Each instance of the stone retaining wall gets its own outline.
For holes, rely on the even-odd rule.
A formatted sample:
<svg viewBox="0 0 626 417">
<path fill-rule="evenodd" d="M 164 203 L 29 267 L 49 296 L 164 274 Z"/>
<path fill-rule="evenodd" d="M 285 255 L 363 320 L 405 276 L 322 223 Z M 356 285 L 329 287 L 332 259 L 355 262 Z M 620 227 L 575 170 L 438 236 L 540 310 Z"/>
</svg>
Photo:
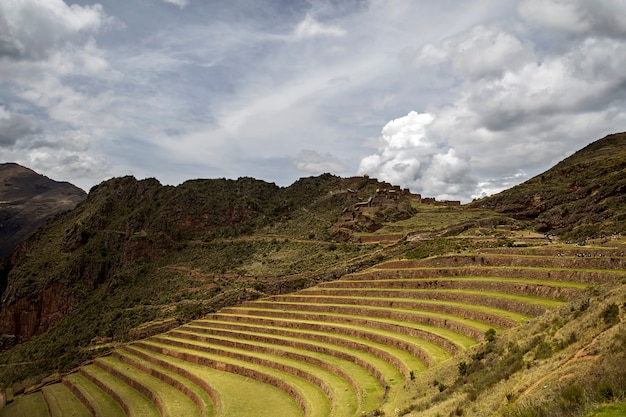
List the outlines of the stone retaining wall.
<svg viewBox="0 0 626 417">
<path fill-rule="evenodd" d="M 348 288 L 353 289 L 359 288 L 366 289 L 390 289 L 443 290 L 447 289 L 464 290 L 478 290 L 541 297 L 564 301 L 568 301 L 580 293 L 580 289 L 568 287 L 552 286 L 548 284 L 538 284 L 519 282 L 495 281 L 471 280 L 456 280 L 436 279 L 432 280 L 404 279 L 387 279 L 383 280 L 359 281 L 342 280 L 324 283 L 320 283 L 317 287 L 324 288 L 339 288 L 344 289 Z"/>
<path fill-rule="evenodd" d="M 310 413 L 305 396 L 292 386 L 283 381 L 279 378 L 253 369 L 214 360 L 198 355 L 166 348 L 142 342 L 139 344 L 142 348 L 202 366 L 206 366 L 220 371 L 232 373 L 253 379 L 257 381 L 271 385 L 283 391 L 293 398 L 306 416 L 310 416 Z"/>
<path fill-rule="evenodd" d="M 192 390 L 186 385 L 180 381 L 155 368 L 149 367 L 122 353 L 125 349 L 121 348 L 114 351 L 112 355 L 127 364 L 147 374 L 152 376 L 173 387 L 189 398 L 196 406 L 201 415 L 205 415 L 206 411 L 205 406 L 202 400 L 195 391 Z M 133 352 L 125 351 L 127 352 L 131 353 Z"/>
<path fill-rule="evenodd" d="M 493 277 L 505 279 L 522 279 L 564 281 L 594 284 L 602 284 L 626 276 L 625 271 L 592 271 L 568 269 L 529 268 L 505 267 L 464 267 L 401 269 L 386 269 L 345 275 L 340 279 L 344 281 L 353 280 L 407 278 L 431 278 L 454 277 Z"/>
<path fill-rule="evenodd" d="M 397 308 L 421 311 L 430 311 L 438 313 L 444 313 L 459 316 L 459 318 L 468 318 L 488 324 L 504 328 L 511 328 L 519 324 L 515 321 L 496 314 L 488 313 L 476 310 L 470 307 L 454 306 L 443 304 L 427 303 L 414 300 L 380 299 L 365 297 L 344 298 L 336 297 L 310 296 L 308 297 L 295 295 L 293 296 L 279 296 L 269 297 L 268 301 L 288 302 L 292 301 L 296 302 L 322 304 L 339 304 Z"/>
<path fill-rule="evenodd" d="M 132 346 L 125 346 L 124 349 L 137 356 L 155 365 L 160 366 L 185 378 L 192 382 L 209 395 L 213 403 L 214 410 L 216 415 L 220 415 L 220 411 L 222 407 L 220 398 L 218 393 L 214 390 L 212 386 L 203 379 L 199 377 L 195 374 L 170 362 L 164 361 L 135 348 Z M 205 410 L 204 416 L 207 408 L 203 405 L 200 410 Z"/>
<path fill-rule="evenodd" d="M 461 292 L 430 290 L 387 290 L 383 289 L 373 290 L 368 290 L 365 295 L 363 290 L 355 289 L 331 290 L 333 289 L 309 289 L 301 291 L 302 294 L 319 295 L 338 295 L 359 297 L 375 297 L 406 298 L 449 301 L 460 302 L 471 304 L 478 304 L 510 311 L 530 316 L 538 316 L 548 311 L 545 307 L 539 305 L 503 299 L 485 295 L 471 294 L 466 294 Z"/>
<path fill-rule="evenodd" d="M 269 302 L 258 307 L 272 309 L 278 313 L 273 314 L 260 310 L 247 310 L 240 308 L 236 308 L 226 309 L 225 313 L 260 315 L 290 318 L 289 311 L 285 312 L 277 311 L 281 309 L 291 310 L 296 314 L 307 314 L 303 312 L 315 312 L 324 313 L 321 315 L 314 315 L 312 320 L 324 321 L 328 318 L 324 314 L 334 314 L 331 319 L 332 322 L 337 322 L 338 318 L 342 322 L 353 323 L 354 318 L 342 318 L 341 315 L 347 315 L 395 320 L 404 322 L 429 325 L 437 327 L 446 328 L 465 335 L 479 341 L 483 339 L 484 334 L 475 328 L 454 321 L 421 315 L 417 312 L 404 312 L 391 309 L 387 310 L 371 309 L 361 306 L 324 305 L 300 304 L 296 303 L 286 304 L 273 304 Z M 294 315 L 296 320 L 299 316 Z"/>
<path fill-rule="evenodd" d="M 422 349 L 414 344 L 398 338 L 386 336 L 376 332 L 369 332 L 363 329 L 343 326 L 335 326 L 322 323 L 310 322 L 288 321 L 279 320 L 282 327 L 342 334 L 347 336 L 360 338 L 374 342 L 388 345 L 405 351 L 420 359 L 430 367 L 434 364 L 429 355 Z M 220 315 L 219 319 L 232 321 L 265 325 L 272 326 L 277 321 L 270 317 L 266 318 L 260 317 Z M 384 326 L 379 326 L 382 331 Z M 370 324 L 377 324 L 374 321 Z M 340 323 L 344 325 L 350 323 Z M 389 330 L 393 332 L 398 330 Z"/>
<path fill-rule="evenodd" d="M 62 381 L 63 385 L 70 390 L 74 396 L 76 396 L 79 401 L 84 405 L 92 416 L 97 416 L 97 414 L 94 406 L 81 390 L 70 381 L 64 378 Z"/>
<path fill-rule="evenodd" d="M 274 348 L 270 348 L 256 344 L 253 344 L 204 335 L 180 331 L 172 331 L 167 334 L 173 337 L 217 345 L 229 348 L 245 350 L 253 352 L 271 355 L 310 364 L 326 370 L 341 377 L 350 384 L 357 398 L 359 406 L 362 402 L 361 387 L 355 379 L 341 368 L 333 364 L 323 360 L 300 353 L 292 352 Z M 253 357 L 236 357 L 251 362 L 256 362 L 257 359 Z"/>
<path fill-rule="evenodd" d="M 96 377 L 84 369 L 86 368 L 80 368 L 79 372 L 89 380 L 97 386 L 104 392 L 116 401 L 124 411 L 125 415 L 131 415 L 131 410 L 129 406 L 121 395 L 111 387 L 110 387 L 101 381 Z"/>
<path fill-rule="evenodd" d="M 242 329 L 260 332 L 267 334 L 292 337 L 298 337 L 302 339 L 334 344 L 346 348 L 363 351 L 386 361 L 396 367 L 403 376 L 408 378 L 411 370 L 397 357 L 387 351 L 371 345 L 362 341 L 349 340 L 326 333 L 322 334 L 318 334 L 302 332 L 298 328 L 292 329 L 283 327 L 255 326 L 249 326 L 244 323 L 240 323 L 234 322 L 230 323 L 220 322 L 213 322 L 204 325 L 207 327 L 213 327 L 237 331 Z M 197 324 L 202 325 L 205 323 L 195 322 Z"/>
<path fill-rule="evenodd" d="M 274 337 L 261 334 L 251 334 L 226 330 L 204 327 L 190 327 L 182 328 L 185 330 L 212 335 L 228 337 L 235 337 L 252 342 L 266 343 L 291 347 L 294 348 L 328 355 L 351 362 L 365 369 L 376 378 L 383 389 L 385 388 L 387 384 L 381 371 L 369 362 L 356 355 L 353 355 L 343 351 L 316 344 L 303 342 L 302 340 L 292 340 Z"/>
<path fill-rule="evenodd" d="M 118 370 L 114 367 L 106 363 L 100 359 L 97 359 L 94 364 L 136 390 L 150 400 L 155 405 L 162 416 L 166 413 L 162 399 L 149 387 Z"/>
</svg>

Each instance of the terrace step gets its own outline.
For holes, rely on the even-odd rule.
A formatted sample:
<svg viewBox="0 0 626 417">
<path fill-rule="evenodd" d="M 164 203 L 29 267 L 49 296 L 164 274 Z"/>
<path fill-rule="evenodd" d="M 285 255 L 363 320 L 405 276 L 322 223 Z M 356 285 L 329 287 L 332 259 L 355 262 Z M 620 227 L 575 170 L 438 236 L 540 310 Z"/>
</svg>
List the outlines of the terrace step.
<svg viewBox="0 0 626 417">
<path fill-rule="evenodd" d="M 257 364 L 226 358 L 201 351 L 192 347 L 187 347 L 182 343 L 178 345 L 172 342 L 165 343 L 155 340 L 147 340 L 133 344 L 146 350 L 174 357 L 194 364 L 212 368 L 216 370 L 240 375 L 278 388 L 293 398 L 305 415 L 330 415 L 330 402 L 322 389 L 307 380 Z"/>
<path fill-rule="evenodd" d="M 79 372 L 89 380 L 114 399 L 120 406 L 124 410 L 124 414 L 128 417 L 160 417 L 160 414 L 155 404 L 138 391 L 94 363 L 80 368 Z"/>
<path fill-rule="evenodd" d="M 491 291 L 478 291 L 454 289 L 437 290 L 433 289 L 391 289 L 349 288 L 333 287 L 327 286 L 301 290 L 298 294 L 309 296 L 369 297 L 396 299 L 435 300 L 439 301 L 473 303 L 506 310 L 533 317 L 543 314 L 550 309 L 556 308 L 565 302 L 546 298 Z"/>
<path fill-rule="evenodd" d="M 43 395 L 40 391 L 24 396 L 15 398 L 14 401 L 8 404 L 4 407 L 0 409 L 0 417 L 19 417 L 48 416 L 50 415 Z"/>
<path fill-rule="evenodd" d="M 392 289 L 447 289 L 492 291 L 512 294 L 527 295 L 563 301 L 569 300 L 589 286 L 583 284 L 566 282 L 555 282 L 525 279 L 513 279 L 473 276 L 471 277 L 439 278 L 424 279 L 387 277 L 383 279 L 364 279 L 360 280 L 350 279 L 322 283 L 317 286 L 323 288 L 352 288 L 375 289 L 381 288 Z"/>
<path fill-rule="evenodd" d="M 602 256 L 584 253 L 584 249 L 575 254 L 563 252 L 554 252 L 548 255 L 529 251 L 523 252 L 511 249 L 507 252 L 493 252 L 481 251 L 476 255 L 460 255 L 442 256 L 417 260 L 399 260 L 386 262 L 376 265 L 375 269 L 407 269 L 429 267 L 450 267 L 473 266 L 498 267 L 540 268 L 582 270 L 597 270 L 608 272 L 617 270 L 622 271 L 626 268 L 626 257 L 606 255 Z"/>
<path fill-rule="evenodd" d="M 166 335 L 181 339 L 186 339 L 214 346 L 219 346 L 229 349 L 236 349 L 240 351 L 257 353 L 265 356 L 285 358 L 299 362 L 303 362 L 326 370 L 342 378 L 351 385 L 351 389 L 356 394 L 358 409 L 365 411 L 370 411 L 376 407 L 377 403 L 370 400 L 371 397 L 376 397 L 380 400 L 384 394 L 383 385 L 368 369 L 359 365 L 353 361 L 349 361 L 338 356 L 333 356 L 323 353 L 312 351 L 303 351 L 303 349 L 272 343 L 261 342 L 257 340 L 250 342 L 233 333 L 219 336 L 209 335 L 201 331 L 194 331 L 194 328 L 187 327 L 183 329 L 170 331 Z M 256 360 L 256 356 L 251 356 L 252 360 Z"/>
<path fill-rule="evenodd" d="M 46 402 L 51 417 L 91 417 L 91 413 L 73 393 L 65 385 L 58 383 L 42 387 L 42 392 Z"/>
<path fill-rule="evenodd" d="M 268 344 L 272 346 L 285 346 L 299 349 L 307 352 L 324 354 L 341 359 L 365 369 L 373 376 L 377 379 L 381 387 L 386 388 L 388 379 L 402 378 L 397 370 L 387 362 L 369 353 L 333 344 L 320 341 L 305 341 L 300 337 L 273 335 L 243 329 L 233 330 L 217 328 L 213 328 L 206 326 L 197 326 L 191 323 L 181 327 L 180 326 L 179 331 L 191 332 L 196 335 L 203 335 L 233 338 L 237 340 Z"/>
<path fill-rule="evenodd" d="M 232 321 L 208 320 L 197 320 L 192 323 L 196 326 L 200 326 L 212 329 L 227 330 L 238 332 L 243 331 L 296 338 L 309 341 L 328 343 L 344 348 L 357 350 L 372 355 L 394 367 L 401 377 L 408 377 L 411 371 L 415 372 L 425 370 L 426 366 L 424 362 L 403 349 L 355 336 L 327 332 L 320 330 L 303 329 L 296 326 L 291 327 L 269 326 L 263 324 L 247 323 Z"/>
<path fill-rule="evenodd" d="M 368 320 L 358 317 L 343 320 L 338 316 L 334 322 L 331 316 L 324 317 L 330 321 L 316 320 L 302 317 L 295 319 L 291 313 L 286 314 L 290 317 L 240 315 L 216 313 L 211 316 L 219 320 L 293 328 L 303 330 L 311 330 L 357 337 L 362 339 L 374 341 L 381 344 L 402 349 L 424 362 L 427 366 L 431 366 L 452 356 L 452 350 L 455 354 L 459 347 L 449 343 L 450 352 L 435 344 L 424 339 L 424 332 L 417 329 L 413 330 L 400 324 L 381 322 L 383 321 Z M 448 340 L 439 340 L 443 343 L 448 343 Z"/>
<path fill-rule="evenodd" d="M 314 365 L 294 359 L 288 356 L 274 356 L 257 352 L 253 349 L 242 349 L 231 347 L 226 348 L 192 339 L 183 339 L 169 335 L 165 335 L 161 337 L 155 337 L 151 339 L 159 343 L 193 350 L 215 356 L 225 361 L 235 360 L 244 363 L 260 365 L 307 380 L 320 388 L 325 394 L 330 402 L 334 416 L 352 416 L 359 408 L 361 399 L 357 394 L 358 388 L 356 382 L 348 375 L 339 371 L 337 367 L 332 370 L 327 370 L 318 364 Z"/>
<path fill-rule="evenodd" d="M 441 312 L 482 322 L 494 326 L 505 328 L 511 328 L 529 319 L 529 316 L 515 313 L 510 311 L 473 304 L 441 301 L 406 299 L 395 299 L 371 297 L 309 296 L 297 293 L 292 295 L 286 295 L 272 296 L 257 302 L 262 303 L 266 301 L 271 302 L 326 304 L 341 304 L 357 306 L 391 307 L 421 311 Z M 252 305 L 252 303 L 243 303 L 242 306 Z"/>
<path fill-rule="evenodd" d="M 83 375 L 79 373 L 72 373 L 63 378 L 63 384 L 69 388 L 90 412 L 92 416 L 99 417 L 121 417 L 125 416 L 124 411 L 115 400 L 90 381 Z"/>
<path fill-rule="evenodd" d="M 481 248 L 476 251 L 480 254 L 494 254 L 508 256 L 533 256 L 553 258 L 568 256 L 578 258 L 594 258 L 598 257 L 603 258 L 619 258 L 626 259 L 626 250 L 609 247 L 600 248 L 598 247 L 591 247 L 577 246 L 573 247 L 559 246 L 547 248 L 545 247 L 511 248 Z"/>
<path fill-rule="evenodd" d="M 136 342 L 131 345 L 124 347 L 137 355 L 144 357 L 162 365 L 179 369 L 181 373 L 208 392 L 214 403 L 214 416 L 245 417 L 252 415 L 259 417 L 272 417 L 279 415 L 299 417 L 304 416 L 301 407 L 291 395 L 269 383 L 260 382 L 247 376 L 221 370 L 199 364 L 200 359 L 193 363 L 194 358 L 188 356 L 182 351 L 172 348 L 163 348 L 159 345 L 142 342 Z M 268 407 L 269 402 L 272 406 Z"/>
<path fill-rule="evenodd" d="M 426 267 L 412 264 L 417 261 L 396 261 L 395 263 L 405 264 L 404 268 L 390 266 L 383 268 L 379 265 L 366 271 L 346 275 L 341 278 L 342 281 L 355 280 L 373 280 L 406 278 L 436 278 L 459 277 L 485 277 L 498 278 L 503 280 L 513 278 L 524 280 L 559 281 L 585 283 L 591 285 L 606 283 L 622 278 L 626 275 L 624 271 L 616 270 L 578 269 L 542 267 L 534 267 L 468 266 L 444 265 L 432 267 Z"/>
<path fill-rule="evenodd" d="M 369 317 L 384 318 L 436 326 L 449 329 L 467 336 L 476 340 L 482 340 L 484 332 L 493 326 L 478 320 L 451 313 L 427 311 L 420 311 L 414 308 L 405 308 L 398 306 L 391 306 L 388 301 L 385 306 L 360 305 L 356 304 L 334 303 L 292 302 L 287 301 L 279 302 L 271 300 L 260 300 L 254 304 L 245 304 L 241 306 L 222 310 L 222 312 L 239 312 L 243 311 L 250 312 L 262 310 L 296 311 L 329 313 Z"/>
<path fill-rule="evenodd" d="M 200 416 L 200 412 L 194 403 L 181 391 L 156 377 L 144 372 L 138 372 L 137 368 L 115 356 L 100 357 L 94 362 L 100 367 L 140 392 L 154 403 L 159 411 L 160 415 L 164 417 L 189 416 Z"/>
<path fill-rule="evenodd" d="M 447 320 L 443 318 L 394 309 L 369 309 L 362 307 L 353 307 L 338 305 L 334 307 L 321 305 L 322 308 L 317 308 L 313 305 L 304 305 L 296 304 L 294 309 L 287 308 L 283 309 L 261 306 L 256 308 L 246 307 L 234 307 L 222 310 L 224 314 L 259 316 L 264 317 L 293 319 L 322 322 L 332 324 L 344 324 L 357 325 L 384 330 L 389 330 L 419 338 L 435 344 L 454 354 L 461 350 L 473 345 L 484 338 L 484 333 L 489 327 L 479 324 L 486 328 L 481 331 L 458 318 Z"/>
<path fill-rule="evenodd" d="M 212 400 L 205 391 L 188 379 L 183 377 L 172 371 L 155 364 L 132 351 L 123 347 L 115 350 L 112 355 L 121 361 L 140 371 L 157 378 L 161 381 L 179 391 L 195 404 L 198 414 L 203 417 L 212 410 Z M 186 410 L 181 410 L 192 415 L 196 414 Z"/>
</svg>

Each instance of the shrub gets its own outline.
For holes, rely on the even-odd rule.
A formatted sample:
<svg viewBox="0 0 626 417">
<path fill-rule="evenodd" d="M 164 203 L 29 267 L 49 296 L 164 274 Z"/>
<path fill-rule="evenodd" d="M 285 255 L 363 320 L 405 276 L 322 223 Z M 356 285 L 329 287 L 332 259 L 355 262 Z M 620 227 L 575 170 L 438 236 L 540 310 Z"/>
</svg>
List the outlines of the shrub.
<svg viewBox="0 0 626 417">
<path fill-rule="evenodd" d="M 561 398 L 563 402 L 561 407 L 567 410 L 577 408 L 585 404 L 586 400 L 584 392 L 582 388 L 578 384 L 574 384 L 567 387 L 561 391 Z"/>
<path fill-rule="evenodd" d="M 601 314 L 601 318 L 603 319 L 604 323 L 610 326 L 615 325 L 619 323 L 619 306 L 613 302 L 612 304 L 608 305 Z"/>
<path fill-rule="evenodd" d="M 468 374 L 468 368 L 469 368 L 468 364 L 464 361 L 463 361 L 458 364 L 459 374 L 460 376 L 464 376 Z"/>
<path fill-rule="evenodd" d="M 553 352 L 552 347 L 546 342 L 542 338 L 537 345 L 535 353 L 535 359 L 545 359 L 551 357 Z"/>
<path fill-rule="evenodd" d="M 485 333 L 485 340 L 488 342 L 493 342 L 495 339 L 496 334 L 496 330 L 492 328 L 489 328 Z"/>
<path fill-rule="evenodd" d="M 611 401 L 614 397 L 614 391 L 612 385 L 606 382 L 603 382 L 598 386 L 597 391 L 597 395 L 604 401 Z"/>
</svg>

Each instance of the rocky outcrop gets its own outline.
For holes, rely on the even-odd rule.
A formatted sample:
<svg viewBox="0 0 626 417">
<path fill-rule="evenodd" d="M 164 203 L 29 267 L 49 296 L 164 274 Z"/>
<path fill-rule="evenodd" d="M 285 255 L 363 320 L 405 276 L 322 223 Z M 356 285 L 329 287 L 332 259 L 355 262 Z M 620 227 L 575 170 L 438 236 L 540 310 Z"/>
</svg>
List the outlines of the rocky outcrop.
<svg viewBox="0 0 626 417">
<path fill-rule="evenodd" d="M 23 342 L 54 327 L 64 316 L 72 306 L 72 298 L 61 284 L 53 284 L 31 298 L 27 297 L 22 298 L 0 310 L 0 344 L 0 350 L 8 348 L 14 344 Z"/>
</svg>

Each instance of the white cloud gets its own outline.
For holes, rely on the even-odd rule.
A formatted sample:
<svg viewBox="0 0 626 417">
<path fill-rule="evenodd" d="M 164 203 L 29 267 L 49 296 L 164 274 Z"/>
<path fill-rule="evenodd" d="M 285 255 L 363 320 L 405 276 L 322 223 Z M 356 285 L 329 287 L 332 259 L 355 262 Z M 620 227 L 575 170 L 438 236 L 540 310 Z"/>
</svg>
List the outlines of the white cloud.
<svg viewBox="0 0 626 417">
<path fill-rule="evenodd" d="M 0 106 L 0 147 L 4 148 L 15 145 L 18 141 L 23 140 L 41 133 L 42 129 L 37 122 L 34 117 L 6 111 L 4 107 Z"/>
<path fill-rule="evenodd" d="M 591 2 L 541 2 L 527 1 L 520 5 L 521 15 L 549 16 L 532 22 L 571 35 L 570 23 L 583 22 L 583 30 L 567 42 L 558 45 L 538 44 L 542 38 L 531 38 L 526 28 L 514 25 L 506 29 L 494 25 L 488 26 L 478 25 L 467 31 L 425 45 L 414 55 L 413 63 L 421 74 L 433 74 L 441 86 L 456 94 L 446 105 L 428 107 L 433 122 L 426 123 L 416 117 L 417 113 L 392 121 L 384 128 L 378 153 L 362 158 L 359 173 L 370 172 L 413 189 L 420 193 L 455 197 L 465 200 L 498 192 L 546 169 L 591 140 L 622 129 L 626 121 L 626 73 L 622 70 L 626 65 L 626 45 L 618 37 L 621 18 L 609 19 L 606 10 L 619 11 L 605 2 L 598 3 L 599 10 L 592 10 Z M 555 17 L 548 12 L 550 8 L 560 9 L 562 15 Z M 601 28 L 599 22 L 605 22 L 611 29 Z M 402 140 L 403 146 L 395 146 Z"/>
<path fill-rule="evenodd" d="M 381 144 L 376 154 L 370 155 L 362 159 L 358 170 L 359 174 L 367 174 L 404 187 L 408 187 L 427 196 L 432 196 L 440 198 L 467 197 L 475 185 L 475 181 L 470 174 L 469 158 L 461 155 L 444 141 L 439 141 L 430 134 L 429 129 L 435 118 L 430 114 L 420 114 L 411 111 L 408 115 L 391 121 L 382 129 L 381 138 Z M 464 189 L 469 186 L 469 190 Z"/>
<path fill-rule="evenodd" d="M 172 4 L 177 6 L 181 8 L 181 9 L 187 6 L 189 2 L 189 0 L 162 0 L 166 3 Z"/>
<path fill-rule="evenodd" d="M 296 39 L 305 39 L 321 37 L 341 37 L 346 35 L 346 30 L 338 26 L 326 25 L 318 21 L 313 17 L 311 15 L 307 14 L 304 20 L 298 24 L 294 31 L 294 35 Z"/>
<path fill-rule="evenodd" d="M 580 35 L 626 37 L 626 3 L 622 1 L 603 0 L 521 0 L 518 6 L 518 10 L 522 18 L 534 25 L 559 32 Z"/>
<path fill-rule="evenodd" d="M 318 175 L 324 173 L 330 172 L 335 173 L 344 171 L 345 167 L 334 157 L 330 154 L 321 155 L 315 151 L 311 150 L 302 150 L 298 155 L 295 165 L 298 170 L 306 173 Z"/>
<path fill-rule="evenodd" d="M 531 45 L 525 44 L 513 35 L 497 28 L 479 25 L 460 36 L 456 36 L 445 40 L 438 46 L 426 44 L 415 59 L 416 66 L 449 64 L 455 72 L 466 80 L 477 80 L 481 78 L 501 76 L 504 72 L 516 69 L 528 62 L 536 59 Z"/>
<path fill-rule="evenodd" d="M 91 6 L 70 5 L 69 0 L 0 0 L 0 98 L 5 116 L 0 126 L 2 157 L 84 176 L 57 176 L 71 180 L 130 173 L 158 177 L 167 184 L 193 177 L 250 175 L 287 185 L 303 173 L 370 173 L 428 195 L 470 199 L 539 172 L 591 140 L 626 127 L 626 43 L 625 3 L 607 0 L 476 0 L 456 3 L 397 0 L 314 0 L 289 3 L 269 1 L 201 2 L 166 0 L 133 2 L 113 1 Z"/>
<path fill-rule="evenodd" d="M 82 36 L 95 32 L 108 22 L 101 5 L 84 6 L 74 5 L 69 6 L 62 0 L 5 0 L 0 3 L 0 57 L 19 60 L 24 59 L 37 60 L 44 59 L 53 51 Z"/>
</svg>

